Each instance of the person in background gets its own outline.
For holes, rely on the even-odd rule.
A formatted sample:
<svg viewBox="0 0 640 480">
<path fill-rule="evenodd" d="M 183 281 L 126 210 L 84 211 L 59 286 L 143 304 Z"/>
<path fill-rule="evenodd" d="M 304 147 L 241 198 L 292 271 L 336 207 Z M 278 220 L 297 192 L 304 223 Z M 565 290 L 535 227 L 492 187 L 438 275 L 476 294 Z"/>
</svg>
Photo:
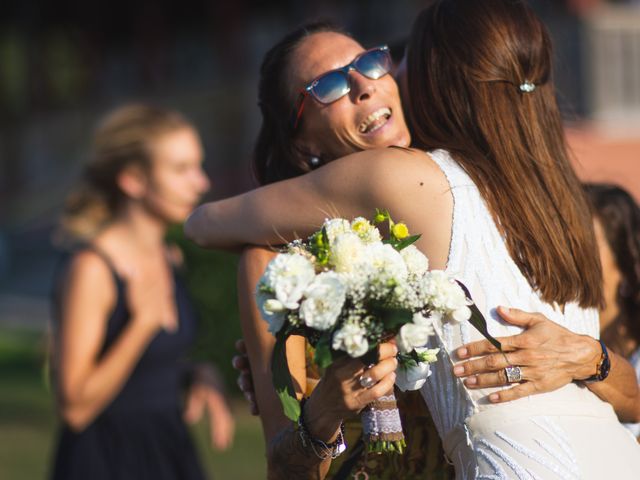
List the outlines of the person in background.
<svg viewBox="0 0 640 480">
<path fill-rule="evenodd" d="M 189 365 L 185 358 L 196 336 L 196 314 L 180 274 L 180 252 L 164 243 L 168 226 L 182 222 L 210 185 L 202 169 L 203 154 L 200 139 L 193 125 L 177 112 L 145 105 L 127 105 L 114 110 L 103 119 L 95 133 L 90 161 L 86 166 L 81 184 L 68 196 L 58 237 L 73 247 L 66 261 L 62 263 L 54 281 L 53 302 L 54 333 L 53 374 L 61 425 L 51 476 L 54 480 L 140 480 L 197 480 L 205 478 L 184 421 L 197 421 L 208 410 L 212 442 L 216 448 L 227 449 L 233 438 L 234 422 L 215 371 L 208 365 Z M 191 383 L 183 400 L 182 396 L 185 383 Z"/>
<path fill-rule="evenodd" d="M 605 305 L 600 312 L 600 320 L 601 338 L 613 351 L 628 359 L 635 368 L 640 382 L 640 208 L 628 192 L 617 186 L 605 184 L 586 184 L 585 190 L 592 205 L 595 231 L 603 270 Z M 640 424 L 625 424 L 636 437 L 640 438 Z"/>
</svg>

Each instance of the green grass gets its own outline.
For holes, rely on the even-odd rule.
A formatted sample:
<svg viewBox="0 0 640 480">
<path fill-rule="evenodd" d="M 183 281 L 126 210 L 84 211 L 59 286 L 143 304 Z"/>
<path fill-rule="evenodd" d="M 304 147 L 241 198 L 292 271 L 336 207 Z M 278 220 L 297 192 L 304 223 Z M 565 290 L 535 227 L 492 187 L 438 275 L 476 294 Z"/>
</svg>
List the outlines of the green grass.
<svg viewBox="0 0 640 480">
<path fill-rule="evenodd" d="M 0 480 L 33 480 L 46 478 L 51 458 L 56 426 L 56 422 L 51 394 L 47 388 L 43 371 L 45 342 L 40 333 L 0 329 Z M 233 448 L 226 452 L 214 452 L 209 446 L 205 423 L 198 424 L 193 430 L 203 466 L 215 479 L 256 480 L 265 478 L 264 448 L 259 420 L 248 413 L 248 408 L 241 399 L 233 402 L 236 421 L 236 435 Z"/>
</svg>

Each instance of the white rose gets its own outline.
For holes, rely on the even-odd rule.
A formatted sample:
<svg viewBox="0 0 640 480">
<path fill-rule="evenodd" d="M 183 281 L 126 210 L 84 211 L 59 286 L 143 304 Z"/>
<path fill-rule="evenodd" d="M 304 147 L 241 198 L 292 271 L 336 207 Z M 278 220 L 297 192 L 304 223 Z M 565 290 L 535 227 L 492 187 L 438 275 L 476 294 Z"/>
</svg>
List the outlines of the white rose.
<svg viewBox="0 0 640 480">
<path fill-rule="evenodd" d="M 357 234 L 349 232 L 338 235 L 331 247 L 330 261 L 337 272 L 353 272 L 364 259 L 365 251 L 364 246 Z"/>
<path fill-rule="evenodd" d="M 399 251 L 406 265 L 409 274 L 417 277 L 422 275 L 427 272 L 429 263 L 427 257 L 413 245 L 410 245 Z"/>
<path fill-rule="evenodd" d="M 261 281 L 275 293 L 276 299 L 282 303 L 285 308 L 292 310 L 298 308 L 300 300 L 306 288 L 313 280 L 315 276 L 315 269 L 313 263 L 307 258 L 298 254 L 278 254 L 269 264 Z"/>
<path fill-rule="evenodd" d="M 300 317 L 306 325 L 312 328 L 323 331 L 332 327 L 335 323 L 342 310 L 346 296 L 346 286 L 338 274 L 334 272 L 323 272 L 316 276 L 314 280 L 307 288 L 305 292 L 305 297 L 300 306 Z"/>
<path fill-rule="evenodd" d="M 333 336 L 332 347 L 335 350 L 342 350 L 347 352 L 351 357 L 356 358 L 365 354 L 369 350 L 369 345 L 366 336 L 366 329 L 363 327 L 355 323 L 345 323 L 342 328 L 335 332 Z"/>
<path fill-rule="evenodd" d="M 432 324 L 425 324 L 407 323 L 400 328 L 400 330 L 396 336 L 396 341 L 398 349 L 400 353 L 407 353 L 415 348 L 424 346 L 428 341 L 429 337 L 433 334 L 434 330 Z"/>
<path fill-rule="evenodd" d="M 430 366 L 429 364 L 437 361 L 437 355 L 440 349 L 436 348 L 437 349 L 421 348 L 419 347 L 414 349 L 424 361 L 420 362 L 415 366 L 407 368 L 399 367 L 397 370 L 396 385 L 403 391 L 412 390 L 416 390 L 422 387 L 426 380 L 431 374 Z"/>
<path fill-rule="evenodd" d="M 401 391 L 413 390 L 417 390 L 421 388 L 431 374 L 429 362 L 421 362 L 414 366 L 406 368 L 400 366 L 396 371 L 396 378 L 395 383 Z"/>
<path fill-rule="evenodd" d="M 272 308 L 276 306 L 276 302 L 284 307 L 281 302 L 272 298 L 272 296 L 263 292 L 258 292 L 256 295 L 256 302 L 261 313 L 262 318 L 268 323 L 268 331 L 274 335 L 283 327 L 286 319 L 286 310 L 282 309 Z"/>
</svg>

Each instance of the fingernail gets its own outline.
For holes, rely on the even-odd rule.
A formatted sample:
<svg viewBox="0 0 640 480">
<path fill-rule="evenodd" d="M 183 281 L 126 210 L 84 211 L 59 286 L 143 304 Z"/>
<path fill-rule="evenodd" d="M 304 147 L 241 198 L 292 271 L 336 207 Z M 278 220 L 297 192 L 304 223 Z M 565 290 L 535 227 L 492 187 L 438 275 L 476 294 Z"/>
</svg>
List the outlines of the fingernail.
<svg viewBox="0 0 640 480">
<path fill-rule="evenodd" d="M 391 372 L 392 379 L 395 381 L 396 377 L 396 372 L 394 371 L 395 372 Z"/>
<path fill-rule="evenodd" d="M 453 369 L 455 375 L 459 375 L 463 373 L 464 373 L 464 367 L 462 366 L 458 366 L 454 367 L 454 371 Z"/>
<path fill-rule="evenodd" d="M 499 400 L 499 395 L 495 393 L 489 396 L 489 399 L 490 401 L 495 403 L 496 402 Z"/>
<path fill-rule="evenodd" d="M 457 350 L 457 354 L 459 358 L 464 358 L 468 355 L 468 351 L 467 348 L 463 347 Z"/>
<path fill-rule="evenodd" d="M 397 355 L 398 351 L 398 349 L 396 345 L 393 345 L 392 352 L 392 353 L 394 356 Z"/>
<path fill-rule="evenodd" d="M 471 376 L 465 380 L 465 384 L 468 385 L 473 385 L 477 384 L 477 379 L 475 376 Z"/>
</svg>

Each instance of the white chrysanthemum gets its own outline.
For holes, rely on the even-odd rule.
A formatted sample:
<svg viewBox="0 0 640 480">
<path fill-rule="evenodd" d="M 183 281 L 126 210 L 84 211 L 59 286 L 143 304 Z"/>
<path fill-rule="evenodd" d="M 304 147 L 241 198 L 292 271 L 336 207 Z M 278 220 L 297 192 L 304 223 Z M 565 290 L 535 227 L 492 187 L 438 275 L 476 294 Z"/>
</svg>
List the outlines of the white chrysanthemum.
<svg viewBox="0 0 640 480">
<path fill-rule="evenodd" d="M 335 350 L 342 350 L 347 352 L 351 357 L 356 358 L 362 356 L 368 351 L 369 345 L 366 336 L 366 329 L 360 325 L 355 323 L 345 323 L 339 330 L 335 332 L 333 336 L 332 347 Z"/>
<path fill-rule="evenodd" d="M 309 285 L 305 292 L 305 299 L 301 302 L 300 309 L 300 317 L 308 327 L 323 331 L 329 329 L 335 324 L 344 304 L 347 287 L 338 274 L 330 271 L 321 273 L 315 277 L 314 281 Z"/>
<path fill-rule="evenodd" d="M 256 302 L 262 317 L 268 324 L 268 331 L 274 335 L 283 327 L 286 317 L 286 310 L 281 302 L 273 298 L 273 296 L 267 293 L 258 291 L 256 294 Z"/>
<path fill-rule="evenodd" d="M 279 254 L 270 262 L 261 280 L 264 284 L 274 292 L 275 298 L 283 304 L 285 308 L 292 310 L 298 308 L 300 300 L 306 288 L 313 280 L 315 276 L 315 271 L 313 263 L 307 258 L 298 254 Z"/>
<path fill-rule="evenodd" d="M 429 338 L 434 332 L 433 326 L 429 323 L 418 324 L 411 322 L 402 326 L 396 337 L 397 346 L 400 353 L 407 353 L 417 347 L 423 347 L 428 342 Z"/>
<path fill-rule="evenodd" d="M 468 319 L 471 315 L 471 311 L 468 306 L 471 302 L 467 298 L 462 288 L 448 275 L 444 271 L 438 270 L 434 270 L 426 273 L 421 283 L 422 293 L 426 301 L 436 310 L 440 312 L 449 319 L 460 322 Z"/>
<path fill-rule="evenodd" d="M 356 217 L 351 223 L 351 228 L 353 232 L 357 234 L 362 241 L 367 244 L 373 243 L 381 241 L 381 236 L 379 230 L 375 226 L 371 224 L 369 220 L 363 217 Z"/>
<path fill-rule="evenodd" d="M 337 272 L 352 272 L 365 260 L 365 249 L 363 244 L 357 234 L 350 232 L 338 235 L 331 246 L 330 261 Z"/>
<path fill-rule="evenodd" d="M 389 244 L 376 243 L 367 246 L 367 252 L 368 262 L 378 278 L 384 283 L 391 281 L 398 283 L 404 281 L 407 277 L 407 268 L 403 259 L 399 252 L 397 251 Z"/>
<path fill-rule="evenodd" d="M 327 234 L 329 241 L 330 245 L 332 245 L 337 237 L 342 234 L 352 231 L 350 223 L 348 220 L 341 218 L 333 218 L 331 219 L 326 219 L 323 226 Z"/>
<path fill-rule="evenodd" d="M 416 277 L 421 276 L 427 272 L 429 263 L 427 257 L 413 245 L 410 245 L 399 251 L 407 267 L 408 273 Z"/>
<path fill-rule="evenodd" d="M 396 372 L 397 375 L 395 383 L 402 391 L 413 390 L 417 390 L 421 388 L 431 374 L 430 364 L 438 360 L 436 356 L 440 349 L 416 348 L 416 352 L 426 360 L 424 362 L 420 362 L 416 365 L 407 368 L 399 367 Z"/>
</svg>

